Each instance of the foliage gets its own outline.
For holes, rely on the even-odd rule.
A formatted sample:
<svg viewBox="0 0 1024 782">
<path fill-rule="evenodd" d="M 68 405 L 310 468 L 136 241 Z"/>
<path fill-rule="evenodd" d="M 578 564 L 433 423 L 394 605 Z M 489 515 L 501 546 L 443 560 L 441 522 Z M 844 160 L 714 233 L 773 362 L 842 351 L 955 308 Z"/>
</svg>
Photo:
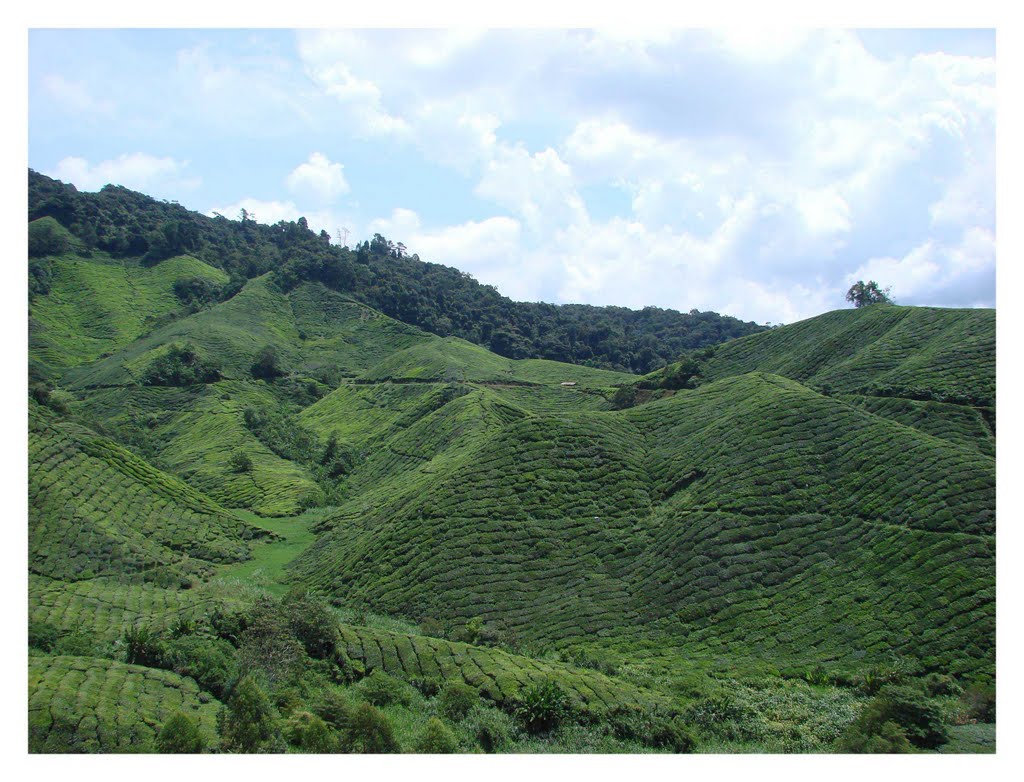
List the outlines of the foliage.
<svg viewBox="0 0 1024 782">
<path fill-rule="evenodd" d="M 520 695 L 514 707 L 514 713 L 528 733 L 535 735 L 550 733 L 569 720 L 573 713 L 573 709 L 569 696 L 559 684 L 551 679 L 530 687 Z"/>
<path fill-rule="evenodd" d="M 337 752 L 339 747 L 338 738 L 324 720 L 318 716 L 306 711 L 299 711 L 292 714 L 287 721 L 284 728 L 284 734 L 288 743 L 299 748 L 304 752 L 323 754 Z"/>
<path fill-rule="evenodd" d="M 173 291 L 176 297 L 183 303 L 195 309 L 210 305 L 220 300 L 226 288 L 222 285 L 207 277 L 194 276 L 176 279 L 173 285 Z"/>
<path fill-rule="evenodd" d="M 229 460 L 229 465 L 232 471 L 238 473 L 249 473 L 253 471 L 254 465 L 250 456 L 245 451 L 234 451 Z"/>
<path fill-rule="evenodd" d="M 996 690 L 993 685 L 979 683 L 971 686 L 964 691 L 961 699 L 967 709 L 968 718 L 984 723 L 996 723 Z"/>
<path fill-rule="evenodd" d="M 28 643 L 29 647 L 45 652 L 51 651 L 56 645 L 60 636 L 60 632 L 58 628 L 53 625 L 46 622 L 39 622 L 30 620 L 28 630 Z"/>
<path fill-rule="evenodd" d="M 30 170 L 29 175 L 29 218 L 49 216 L 68 228 L 82 244 L 118 257 L 147 255 L 150 261 L 186 252 L 236 277 L 253 278 L 273 269 L 282 290 L 291 291 L 302 281 L 312 280 L 337 290 L 349 291 L 383 313 L 441 336 L 458 336 L 511 358 L 536 357 L 642 373 L 654 370 L 687 350 L 762 330 L 762 326 L 709 312 L 680 312 L 651 307 L 636 311 L 623 308 L 512 302 L 494 289 L 451 267 L 424 262 L 381 235 L 350 250 L 334 246 L 308 228 L 305 219 L 265 226 L 244 212 L 237 221 L 221 216 L 210 218 L 172 203 L 160 202 L 121 187 L 107 186 L 97 193 L 84 193 Z"/>
<path fill-rule="evenodd" d="M 394 705 L 409 705 L 414 701 L 415 690 L 408 684 L 386 673 L 382 669 L 377 669 L 357 684 L 355 689 L 359 696 L 368 703 L 378 707 Z"/>
<path fill-rule="evenodd" d="M 152 361 L 142 374 L 141 381 L 144 385 L 155 386 L 190 386 L 217 382 L 221 377 L 220 369 L 215 364 L 203 360 L 194 345 L 187 343 L 183 345 L 173 344 L 167 350 Z"/>
<path fill-rule="evenodd" d="M 163 646 L 158 635 L 147 628 L 142 626 L 134 626 L 126 629 L 123 638 L 123 644 L 125 652 L 125 661 L 130 664 L 144 665 L 158 668 L 163 654 Z"/>
<path fill-rule="evenodd" d="M 329 605 L 323 598 L 302 590 L 290 592 L 282 602 L 282 607 L 288 617 L 291 632 L 303 645 L 308 655 L 316 659 L 327 659 L 332 657 L 337 650 L 340 640 L 337 618 Z"/>
<path fill-rule="evenodd" d="M 475 688 L 460 682 L 450 682 L 444 686 L 437 697 L 437 707 L 440 714 L 452 722 L 462 721 L 473 707 L 479 702 L 479 693 Z"/>
<path fill-rule="evenodd" d="M 430 717 L 427 722 L 414 745 L 414 752 L 421 754 L 451 754 L 457 752 L 457 738 L 450 728 L 437 717 Z"/>
<path fill-rule="evenodd" d="M 226 707 L 219 715 L 218 727 L 224 747 L 230 751 L 250 753 L 266 749 L 271 744 L 277 730 L 277 720 L 271 703 L 267 695 L 252 676 L 244 676 L 235 686 L 228 700 Z"/>
<path fill-rule="evenodd" d="M 158 662 L 160 667 L 194 679 L 201 688 L 220 698 L 227 694 L 237 676 L 237 671 L 233 646 L 222 639 L 190 634 L 164 641 L 160 650 Z"/>
<path fill-rule="evenodd" d="M 866 282 L 862 281 L 857 281 L 846 293 L 846 300 L 852 303 L 858 308 L 881 303 L 893 303 L 889 297 L 890 288 L 881 289 L 874 280 Z"/>
<path fill-rule="evenodd" d="M 156 738 L 156 746 L 159 752 L 169 754 L 199 754 L 205 749 L 206 743 L 197 721 L 179 711 L 175 713 L 165 722 Z"/>
<path fill-rule="evenodd" d="M 341 735 L 341 745 L 346 752 L 376 754 L 401 752 L 401 748 L 395 736 L 391 723 L 385 715 L 371 704 L 364 702 L 357 705 L 353 710 L 347 725 L 343 729 Z"/>
<path fill-rule="evenodd" d="M 940 709 L 917 688 L 905 685 L 888 685 L 869 703 L 841 740 L 839 745 L 851 751 L 880 751 L 871 749 L 853 749 L 857 747 L 871 747 L 883 742 L 890 747 L 901 747 L 900 732 L 912 746 L 923 749 L 934 749 L 948 741 L 948 734 Z M 882 751 L 900 751 L 897 749 L 887 749 Z"/>
<path fill-rule="evenodd" d="M 606 720 L 610 730 L 619 739 L 636 741 L 655 748 L 666 748 L 675 753 L 690 753 L 694 751 L 697 741 L 691 729 L 679 715 L 655 707 L 631 705 L 622 705 L 608 713 Z"/>
<path fill-rule="evenodd" d="M 272 381 L 287 374 L 287 372 L 282 365 L 276 349 L 272 346 L 268 345 L 263 347 L 257 354 L 250 370 L 253 378 Z"/>
<path fill-rule="evenodd" d="M 28 228 L 28 253 L 30 258 L 60 255 L 68 251 L 71 243 L 68 232 L 54 218 L 45 217 L 30 222 Z"/>
<path fill-rule="evenodd" d="M 840 738 L 836 745 L 836 751 L 851 754 L 900 754 L 913 752 L 914 748 L 908 740 L 904 728 L 891 719 L 879 724 L 873 717 L 854 722 Z"/>
<path fill-rule="evenodd" d="M 501 710 L 478 702 L 466 715 L 461 724 L 461 729 L 487 753 L 496 753 L 504 751 L 510 747 L 517 739 L 517 726 L 511 717 Z"/>
</svg>

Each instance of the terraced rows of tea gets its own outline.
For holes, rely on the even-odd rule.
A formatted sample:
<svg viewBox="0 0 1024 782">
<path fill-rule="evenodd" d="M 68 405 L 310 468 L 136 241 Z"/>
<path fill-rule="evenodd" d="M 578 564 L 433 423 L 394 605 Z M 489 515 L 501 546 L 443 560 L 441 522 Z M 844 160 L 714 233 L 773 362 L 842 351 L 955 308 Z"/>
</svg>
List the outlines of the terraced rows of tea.
<svg viewBox="0 0 1024 782">
<path fill-rule="evenodd" d="M 647 704 L 665 704 L 668 700 L 664 696 L 590 670 L 573 668 L 561 664 L 545 662 L 495 649 L 444 640 L 427 636 L 403 634 L 356 626 L 342 625 L 341 630 L 346 652 L 350 657 L 361 661 L 369 672 L 377 668 L 415 680 L 432 679 L 445 682 L 463 682 L 477 689 L 486 697 L 498 703 L 513 699 L 533 686 L 548 681 L 558 682 L 585 709 L 597 713 L 608 711 L 620 706 Z"/>
<path fill-rule="evenodd" d="M 924 647 L 946 665 L 957 648 L 965 648 L 959 666 L 982 666 L 991 653 L 994 504 L 994 463 L 975 448 L 938 438 L 869 413 L 777 376 L 754 374 L 727 379 L 625 412 L 521 417 L 475 442 L 471 457 L 436 475 L 423 474 L 370 503 L 359 495 L 340 511 L 332 529 L 294 563 L 295 577 L 340 596 L 365 601 L 379 610 L 414 617 L 480 617 L 488 622 L 509 624 L 525 637 L 559 642 L 617 635 L 648 624 L 643 633 L 666 634 L 706 650 L 724 644 L 729 653 L 755 656 L 766 648 L 795 658 L 878 659 L 894 648 L 906 648 L 925 622 L 933 629 Z M 977 553 L 960 563 L 956 588 L 927 554 L 906 561 L 902 551 L 943 552 L 949 540 Z M 890 611 L 885 607 L 904 590 L 930 602 L 929 611 Z M 873 597 L 852 604 L 836 587 L 847 583 L 873 585 Z M 793 604 L 793 619 L 768 620 L 759 613 L 783 601 Z M 837 637 L 828 633 L 845 606 L 849 631 Z M 805 529 L 785 520 L 805 517 L 823 520 Z M 970 645 L 962 644 L 967 632 L 979 633 Z M 707 519 L 730 519 L 721 530 Z M 875 583 L 889 572 L 889 590 Z M 742 638 L 772 636 L 751 645 Z"/>
<path fill-rule="evenodd" d="M 29 428 L 29 481 L 30 569 L 33 573 L 66 580 L 90 579 L 100 575 L 162 570 L 183 575 L 209 573 L 210 564 L 248 559 L 250 539 L 268 534 L 239 520 L 179 480 L 157 470 L 122 447 L 75 425 L 51 422 L 34 415 Z"/>
<path fill-rule="evenodd" d="M 153 752 L 156 733 L 169 716 L 180 711 L 195 719 L 211 744 L 215 741 L 217 704 L 201 691 L 193 680 L 170 672 L 94 658 L 63 656 L 29 656 L 29 750 L 35 752 Z"/>
<path fill-rule="evenodd" d="M 225 273 L 188 256 L 172 258 L 150 268 L 127 263 L 98 254 L 86 260 L 73 256 L 62 257 L 53 265 L 54 277 L 48 294 L 32 301 L 30 325 L 30 351 L 34 358 L 54 367 L 69 367 L 91 362 L 122 348 L 148 332 L 161 318 L 183 313 L 183 306 L 172 290 L 175 280 L 187 278 L 199 278 L 222 284 L 229 279 Z"/>
<path fill-rule="evenodd" d="M 271 274 L 251 280 L 232 298 L 192 312 L 174 296 L 174 282 L 192 276 L 223 285 L 226 276 L 186 256 L 139 268 L 100 256 L 60 259 L 49 296 L 33 298 L 31 354 L 60 390 L 35 394 L 30 407 L 30 622 L 65 637 L 81 631 L 114 650 L 131 626 L 165 631 L 183 617 L 208 624 L 204 643 L 243 650 L 212 630 L 212 612 L 263 589 L 283 599 L 291 586 L 311 587 L 353 617 L 363 611 L 450 631 L 477 626 L 519 648 L 545 651 L 546 660 L 427 635 L 346 623 L 340 629 L 347 657 L 407 679 L 466 682 L 500 705 L 554 679 L 591 714 L 640 703 L 680 708 L 691 672 L 793 668 L 857 675 L 898 655 L 917 657 L 928 669 L 970 678 L 994 676 L 995 393 L 993 313 L 881 306 L 829 314 L 727 343 L 697 357 L 696 389 L 648 382 L 638 404 L 620 411 L 617 387 L 637 382 L 633 375 L 539 360 L 510 360 L 461 339 L 435 337 L 310 281 L 282 291 Z M 153 733 L 173 710 L 192 712 L 212 740 L 216 704 L 190 678 L 107 660 L 61 656 L 30 658 L 31 747 L 36 751 L 139 751 L 152 748 Z M 145 385 L 152 362 L 186 344 L 219 371 L 193 386 Z M 641 672 L 656 659 L 660 677 L 611 676 L 549 660 L 574 658 L 583 650 Z M 256 380 L 253 362 L 271 346 L 286 377 Z M 303 451 L 281 447 L 287 425 L 308 437 Z M 258 414 L 285 422 L 269 434 Z"/>
<path fill-rule="evenodd" d="M 198 589 L 163 588 L 149 583 L 134 583 L 120 578 L 98 578 L 70 583 L 31 575 L 29 589 L 29 620 L 68 633 L 86 631 L 101 640 L 112 641 L 122 637 L 127 628 L 137 625 L 153 628 L 169 628 L 179 620 L 196 620 L 227 601 L 225 595 Z"/>
<path fill-rule="evenodd" d="M 249 281 L 245 288 L 229 300 L 156 329 L 105 359 L 67 370 L 64 378 L 74 389 L 135 384 L 149 363 L 171 344 L 189 343 L 196 346 L 202 356 L 217 363 L 225 377 L 232 379 L 250 378 L 250 369 L 258 353 L 267 346 L 274 348 L 284 366 L 303 375 L 326 367 L 340 376 L 355 376 L 392 353 L 420 342 L 439 339 L 386 317 L 318 285 L 306 284 L 286 295 L 275 288 L 268 275 Z"/>
<path fill-rule="evenodd" d="M 694 512 L 664 522 L 650 531 L 651 546 L 639 559 L 630 574 L 649 613 L 651 633 L 682 640 L 688 655 L 710 658 L 786 660 L 809 666 L 822 663 L 853 669 L 860 660 L 883 660 L 892 653 L 918 656 L 928 665 L 962 674 L 991 669 L 995 645 L 994 542 L 990 537 L 911 530 L 888 525 L 866 525 L 859 519 L 806 515 L 751 518 L 739 514 Z"/>
<path fill-rule="evenodd" d="M 877 397 L 861 395 L 844 395 L 839 397 L 846 403 L 860 407 L 875 415 L 881 416 L 958 445 L 974 448 L 984 455 L 995 458 L 994 408 L 968 406 L 926 401 L 918 401 L 894 397 Z"/>
<path fill-rule="evenodd" d="M 985 406 L 995 405 L 995 313 L 991 310 L 955 310 L 920 307 L 899 307 L 886 305 L 830 312 L 795 324 L 732 341 L 718 347 L 702 371 L 709 380 L 754 371 L 768 372 L 792 378 L 816 387 L 838 391 L 950 401 Z"/>
<path fill-rule="evenodd" d="M 277 404 L 276 399 L 263 383 L 244 383 L 237 381 L 223 381 L 212 385 L 181 388 L 127 386 L 86 391 L 76 409 L 110 428 L 144 430 L 162 466 L 225 507 L 250 509 L 266 516 L 292 515 L 298 512 L 303 497 L 318 490 L 306 467 L 278 457 L 244 425 L 243 413 L 246 408 Z M 243 451 L 252 461 L 252 469 L 242 473 L 231 466 L 231 456 Z"/>
</svg>

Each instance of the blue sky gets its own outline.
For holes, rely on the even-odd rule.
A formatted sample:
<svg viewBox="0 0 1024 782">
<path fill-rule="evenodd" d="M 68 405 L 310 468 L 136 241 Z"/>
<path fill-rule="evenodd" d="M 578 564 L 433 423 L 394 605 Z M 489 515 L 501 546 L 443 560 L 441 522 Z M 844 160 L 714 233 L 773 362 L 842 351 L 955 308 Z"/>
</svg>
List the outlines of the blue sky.
<svg viewBox="0 0 1024 782">
<path fill-rule="evenodd" d="M 200 211 L 236 216 L 243 206 L 265 223 L 302 216 L 334 236 L 348 228 L 350 244 L 380 232 L 426 259 L 456 266 L 515 299 L 714 310 L 762 322 L 790 322 L 841 306 L 848 285 L 862 277 L 890 286 L 899 303 L 947 306 L 995 306 L 995 35 L 986 30 L 741 31 L 446 30 L 306 31 L 196 30 L 31 30 L 29 37 L 29 166 L 89 191 L 113 181 Z"/>
</svg>

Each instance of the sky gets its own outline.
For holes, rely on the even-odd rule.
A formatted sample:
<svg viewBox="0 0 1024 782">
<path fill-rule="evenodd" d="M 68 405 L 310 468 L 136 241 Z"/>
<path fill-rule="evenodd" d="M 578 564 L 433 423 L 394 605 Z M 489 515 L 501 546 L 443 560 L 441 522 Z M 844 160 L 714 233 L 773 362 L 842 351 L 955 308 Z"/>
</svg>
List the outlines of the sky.
<svg viewBox="0 0 1024 782">
<path fill-rule="evenodd" d="M 426 260 L 457 267 L 515 300 L 717 311 L 761 323 L 788 323 L 847 305 L 843 295 L 855 280 L 877 280 L 901 304 L 959 307 L 995 307 L 996 109 L 995 33 L 991 30 L 700 30 L 653 26 L 649 29 L 417 30 L 30 30 L 28 38 L 29 167 L 90 191 L 114 182 L 198 211 L 236 218 L 243 207 L 263 223 L 306 216 L 310 226 L 352 246 L 378 232 Z"/>
</svg>

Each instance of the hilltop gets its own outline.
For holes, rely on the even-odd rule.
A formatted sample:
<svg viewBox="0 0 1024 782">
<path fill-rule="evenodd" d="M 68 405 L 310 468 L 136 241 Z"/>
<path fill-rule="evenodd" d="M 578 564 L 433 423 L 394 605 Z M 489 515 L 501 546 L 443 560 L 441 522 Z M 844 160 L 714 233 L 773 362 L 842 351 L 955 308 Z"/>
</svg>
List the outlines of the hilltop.
<svg viewBox="0 0 1024 782">
<path fill-rule="evenodd" d="M 517 304 L 457 272 L 400 253 L 381 237 L 350 252 L 297 225 L 207 218 L 117 187 L 90 194 L 30 173 L 30 419 L 30 745 L 34 751 L 149 751 L 159 746 L 161 728 L 179 711 L 211 748 L 311 751 L 310 724 L 335 748 L 366 749 L 367 736 L 351 733 L 351 715 L 375 708 L 407 751 L 448 735 L 459 751 L 830 751 L 846 740 L 886 683 L 912 689 L 952 730 L 953 746 L 988 746 L 995 665 L 995 312 L 877 305 L 832 313 L 768 330 L 717 315 Z M 252 685 L 266 696 L 269 733 L 250 748 L 216 718 Z M 470 689 L 465 710 L 448 711 L 459 687 Z M 903 725 L 918 747 L 935 748 Z"/>
</svg>

